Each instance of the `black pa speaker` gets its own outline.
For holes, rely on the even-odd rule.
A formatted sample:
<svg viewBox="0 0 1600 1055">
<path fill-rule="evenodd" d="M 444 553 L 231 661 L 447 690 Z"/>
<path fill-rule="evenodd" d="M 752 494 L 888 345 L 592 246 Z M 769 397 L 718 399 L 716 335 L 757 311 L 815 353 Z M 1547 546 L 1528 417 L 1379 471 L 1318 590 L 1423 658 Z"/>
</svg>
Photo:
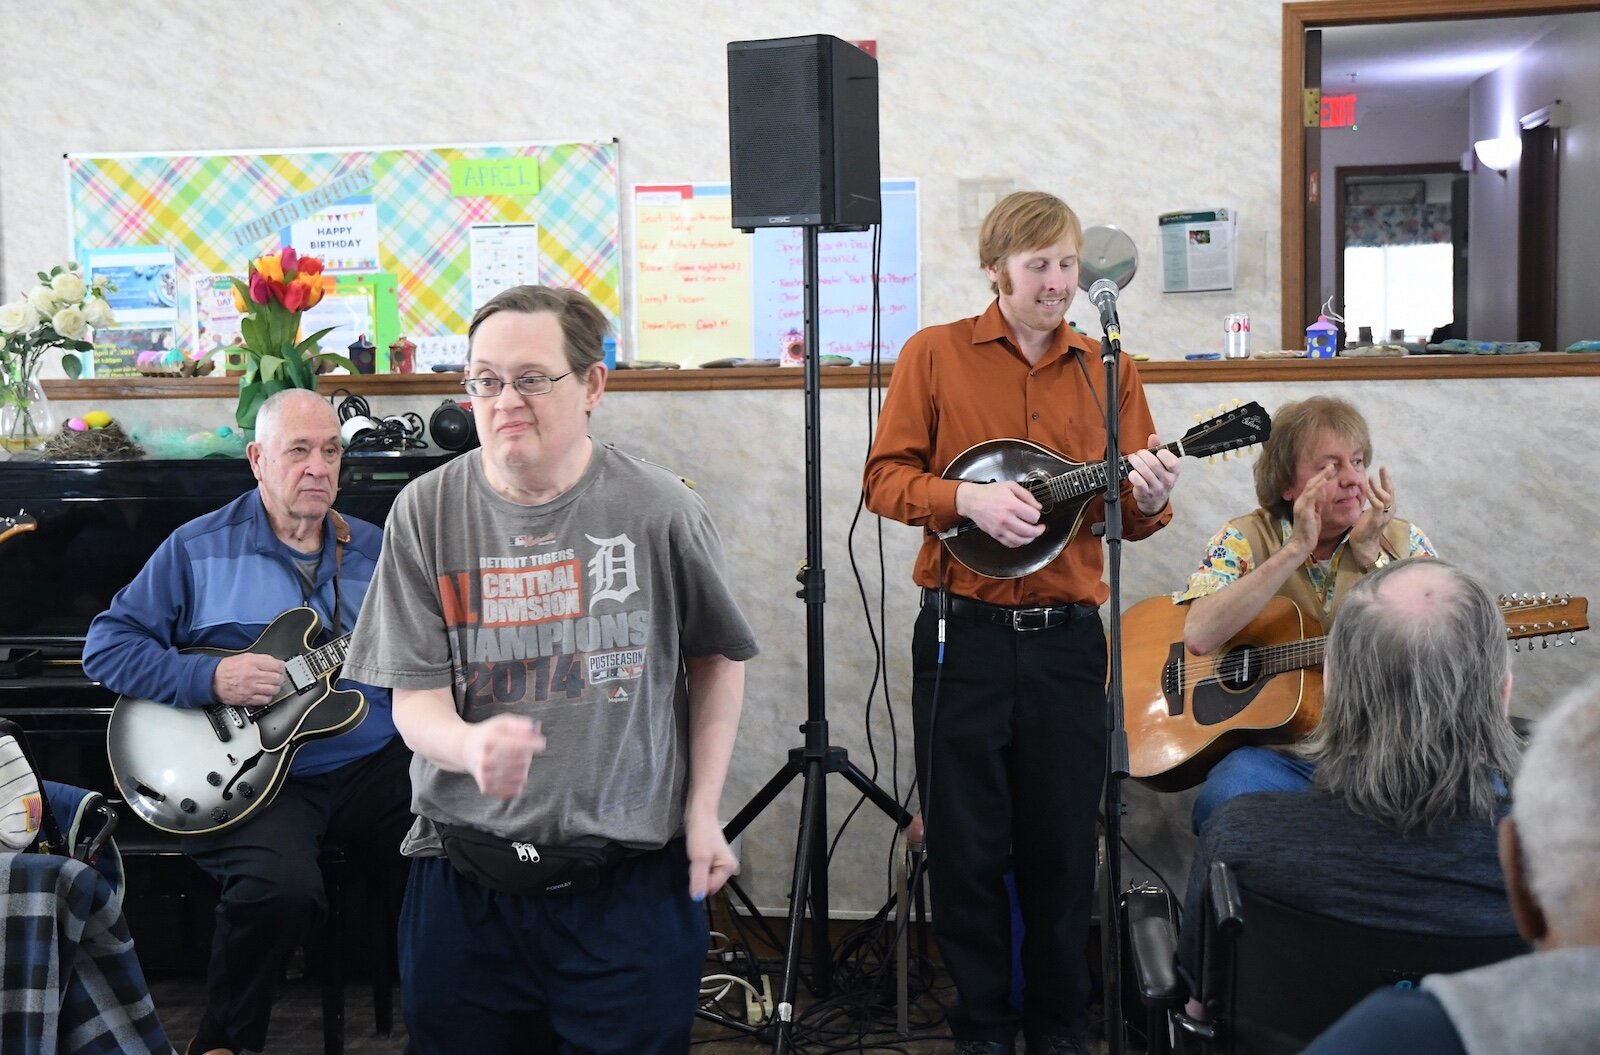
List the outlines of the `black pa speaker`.
<svg viewBox="0 0 1600 1055">
<path fill-rule="evenodd" d="M 472 411 L 453 399 L 446 399 L 431 415 L 428 428 L 435 445 L 446 451 L 457 452 L 479 446 L 479 440 Z"/>
<path fill-rule="evenodd" d="M 728 43 L 732 227 L 748 230 L 763 227 L 863 227 L 881 222 L 877 59 L 831 35 L 808 36 Z"/>
</svg>

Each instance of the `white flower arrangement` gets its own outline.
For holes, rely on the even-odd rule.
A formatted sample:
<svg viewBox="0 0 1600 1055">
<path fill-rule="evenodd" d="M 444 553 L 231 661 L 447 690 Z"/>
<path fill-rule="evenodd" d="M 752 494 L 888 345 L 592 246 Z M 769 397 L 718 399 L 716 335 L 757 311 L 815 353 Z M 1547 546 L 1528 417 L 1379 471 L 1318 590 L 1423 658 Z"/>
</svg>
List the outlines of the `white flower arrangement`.
<svg viewBox="0 0 1600 1055">
<path fill-rule="evenodd" d="M 27 384 L 36 373 L 46 352 L 55 347 L 75 352 L 87 352 L 93 349 L 87 338 L 92 329 L 114 324 L 115 318 L 104 294 L 111 288 L 102 278 L 86 284 L 76 261 L 54 267 L 49 273 L 38 272 L 39 284 L 28 291 L 23 298 L 0 306 L 0 382 L 9 385 Z M 82 365 L 75 356 L 64 360 L 64 366 L 74 377 Z"/>
</svg>

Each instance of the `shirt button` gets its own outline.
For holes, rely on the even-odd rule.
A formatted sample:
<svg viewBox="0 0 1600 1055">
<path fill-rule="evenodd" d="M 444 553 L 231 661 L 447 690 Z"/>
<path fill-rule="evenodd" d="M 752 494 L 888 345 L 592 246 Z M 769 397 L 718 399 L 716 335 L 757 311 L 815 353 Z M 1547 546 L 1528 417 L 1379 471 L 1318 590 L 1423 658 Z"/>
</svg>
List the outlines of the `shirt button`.
<svg viewBox="0 0 1600 1055">
<path fill-rule="evenodd" d="M 1039 413 L 1035 412 L 1031 414 L 1031 419 L 1035 421 L 1039 420 Z"/>
</svg>

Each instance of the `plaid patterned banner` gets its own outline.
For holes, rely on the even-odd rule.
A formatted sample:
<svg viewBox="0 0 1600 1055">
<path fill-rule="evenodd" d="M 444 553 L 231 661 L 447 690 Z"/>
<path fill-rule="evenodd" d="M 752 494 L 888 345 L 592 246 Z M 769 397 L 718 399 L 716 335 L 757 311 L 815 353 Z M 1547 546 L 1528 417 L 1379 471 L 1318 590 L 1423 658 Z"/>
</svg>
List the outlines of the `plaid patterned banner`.
<svg viewBox="0 0 1600 1055">
<path fill-rule="evenodd" d="M 379 269 L 396 276 L 402 333 L 412 337 L 465 334 L 472 313 L 470 231 L 472 224 L 537 224 L 540 280 L 547 285 L 582 288 L 621 330 L 621 285 L 617 143 L 532 144 L 239 154 L 68 156 L 69 223 L 75 256 L 84 260 L 89 250 L 130 246 L 168 246 L 174 252 L 180 294 L 176 334 L 184 351 L 192 344 L 191 276 L 244 271 L 249 258 L 279 247 L 278 233 L 242 244 L 238 238 L 274 228 L 279 217 L 304 210 L 320 188 L 363 185 L 376 213 Z M 537 158 L 538 193 L 468 195 L 452 187 L 451 162 L 517 157 Z"/>
</svg>

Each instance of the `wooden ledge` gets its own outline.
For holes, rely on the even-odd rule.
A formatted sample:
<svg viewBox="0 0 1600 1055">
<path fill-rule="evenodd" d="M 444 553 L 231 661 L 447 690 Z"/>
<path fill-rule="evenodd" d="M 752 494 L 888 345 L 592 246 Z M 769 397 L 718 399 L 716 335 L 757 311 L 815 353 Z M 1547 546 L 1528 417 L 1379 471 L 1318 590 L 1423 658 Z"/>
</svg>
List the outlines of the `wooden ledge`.
<svg viewBox="0 0 1600 1055">
<path fill-rule="evenodd" d="M 1152 360 L 1138 365 L 1144 384 L 1402 380 L 1600 376 L 1600 353 L 1542 353 L 1518 355 L 1438 355 L 1364 358 L 1185 361 Z M 797 368 L 757 367 L 709 369 L 614 371 L 607 380 L 608 391 L 702 391 L 802 389 L 804 372 Z M 44 382 L 46 395 L 53 400 L 102 401 L 137 399 L 230 399 L 237 396 L 236 378 L 129 378 Z M 360 395 L 389 397 L 461 395 L 460 374 L 426 374 L 324 377 L 318 389 L 326 395 L 342 389 Z M 822 367 L 824 388 L 868 388 L 873 367 Z M 885 385 L 893 369 L 890 364 L 880 370 Z"/>
</svg>

